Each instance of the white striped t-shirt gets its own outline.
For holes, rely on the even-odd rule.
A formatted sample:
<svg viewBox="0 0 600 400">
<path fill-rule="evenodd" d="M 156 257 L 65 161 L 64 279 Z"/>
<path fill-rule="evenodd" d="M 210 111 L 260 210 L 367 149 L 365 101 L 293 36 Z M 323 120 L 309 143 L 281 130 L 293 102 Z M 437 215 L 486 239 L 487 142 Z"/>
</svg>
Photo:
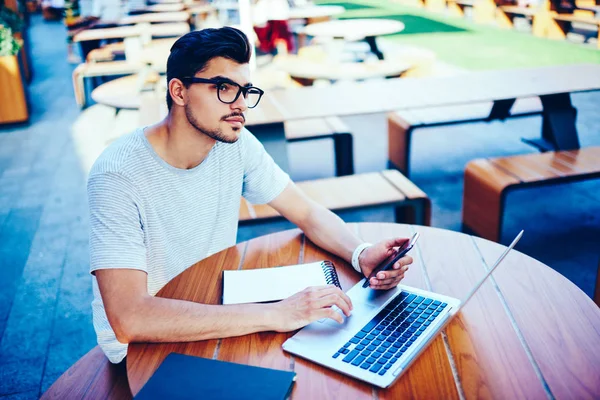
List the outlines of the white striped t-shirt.
<svg viewBox="0 0 600 400">
<path fill-rule="evenodd" d="M 157 155 L 143 133 L 143 128 L 119 139 L 105 150 L 92 167 L 88 181 L 88 193 L 90 212 L 90 271 L 112 268 L 138 269 L 146 272 L 148 294 L 154 295 L 173 278 L 198 261 L 235 244 L 237 231 L 241 195 L 254 204 L 265 204 L 276 198 L 288 184 L 289 176 L 278 167 L 253 135 L 244 128 L 238 141 L 232 144 L 217 142 L 201 164 L 192 169 L 184 170 L 171 166 Z M 112 363 L 119 363 L 126 355 L 128 345 L 118 342 L 107 318 L 95 276 L 93 276 L 93 321 L 99 345 Z"/>
</svg>

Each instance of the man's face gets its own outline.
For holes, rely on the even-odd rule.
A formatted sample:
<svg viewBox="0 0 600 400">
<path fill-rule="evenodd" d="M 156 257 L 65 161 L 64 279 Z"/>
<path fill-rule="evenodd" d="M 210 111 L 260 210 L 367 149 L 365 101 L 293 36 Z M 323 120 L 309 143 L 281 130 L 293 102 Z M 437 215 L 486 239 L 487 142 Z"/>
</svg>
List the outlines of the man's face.
<svg viewBox="0 0 600 400">
<path fill-rule="evenodd" d="M 196 128 L 199 132 L 219 141 L 227 143 L 234 143 L 239 139 L 241 131 L 245 123 L 245 117 L 244 113 L 248 108 L 242 93 L 233 104 L 226 104 L 220 101 L 217 93 L 218 89 L 216 85 L 206 83 L 192 83 L 187 90 L 187 100 L 185 106 L 185 114 L 190 124 Z M 195 77 L 207 79 L 225 79 L 236 83 L 242 86 L 251 86 L 249 64 L 241 64 L 229 59 L 218 57 L 209 61 L 204 71 L 198 72 Z M 238 90 L 237 86 L 233 85 L 233 91 Z"/>
</svg>

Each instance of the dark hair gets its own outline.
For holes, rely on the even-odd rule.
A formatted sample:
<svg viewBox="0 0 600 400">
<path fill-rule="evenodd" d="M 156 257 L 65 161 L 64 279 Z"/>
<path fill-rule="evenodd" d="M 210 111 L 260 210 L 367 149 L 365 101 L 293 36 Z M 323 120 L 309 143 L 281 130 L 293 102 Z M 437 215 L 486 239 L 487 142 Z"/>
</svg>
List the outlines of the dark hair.
<svg viewBox="0 0 600 400">
<path fill-rule="evenodd" d="M 203 70 L 208 62 L 215 57 L 224 57 L 235 61 L 241 64 L 249 63 L 251 52 L 250 44 L 245 34 L 241 31 L 235 28 L 229 27 L 217 28 L 219 29 L 209 28 L 191 32 L 178 39 L 171 48 L 169 57 L 167 63 L 167 82 L 174 78 L 192 77 L 198 72 Z M 168 89 L 167 92 L 167 105 L 170 111 L 173 102 Z"/>
</svg>

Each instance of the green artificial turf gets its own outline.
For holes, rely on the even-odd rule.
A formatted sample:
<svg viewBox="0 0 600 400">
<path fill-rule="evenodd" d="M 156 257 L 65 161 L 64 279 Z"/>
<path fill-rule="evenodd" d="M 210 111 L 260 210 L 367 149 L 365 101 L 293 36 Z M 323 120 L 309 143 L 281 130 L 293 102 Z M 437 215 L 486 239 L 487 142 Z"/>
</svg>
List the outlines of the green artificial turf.
<svg viewBox="0 0 600 400">
<path fill-rule="evenodd" d="M 422 9 L 399 4 L 388 0 L 348 0 L 339 2 L 326 0 L 316 2 L 320 4 L 343 5 L 347 11 L 338 18 L 387 18 L 402 21 L 405 25 L 405 30 L 399 34 L 386 36 L 386 39 L 430 49 L 435 53 L 440 61 L 472 70 L 483 70 L 588 63 L 600 63 L 600 51 L 593 46 L 574 43 L 563 40 L 553 40 L 535 37 L 529 33 L 503 29 L 474 23 L 465 18 L 448 17 Z"/>
</svg>

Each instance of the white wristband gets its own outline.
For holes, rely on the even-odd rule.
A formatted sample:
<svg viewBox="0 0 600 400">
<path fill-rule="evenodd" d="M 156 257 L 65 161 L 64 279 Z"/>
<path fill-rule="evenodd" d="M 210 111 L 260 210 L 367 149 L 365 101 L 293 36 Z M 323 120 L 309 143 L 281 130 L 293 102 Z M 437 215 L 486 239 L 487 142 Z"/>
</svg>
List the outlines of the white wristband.
<svg viewBox="0 0 600 400">
<path fill-rule="evenodd" d="M 365 242 L 357 246 L 353 253 L 351 261 L 352 267 L 358 272 L 362 274 L 362 271 L 359 264 L 359 257 L 362 252 L 363 251 L 367 248 L 373 245 L 370 243 Z"/>
</svg>

